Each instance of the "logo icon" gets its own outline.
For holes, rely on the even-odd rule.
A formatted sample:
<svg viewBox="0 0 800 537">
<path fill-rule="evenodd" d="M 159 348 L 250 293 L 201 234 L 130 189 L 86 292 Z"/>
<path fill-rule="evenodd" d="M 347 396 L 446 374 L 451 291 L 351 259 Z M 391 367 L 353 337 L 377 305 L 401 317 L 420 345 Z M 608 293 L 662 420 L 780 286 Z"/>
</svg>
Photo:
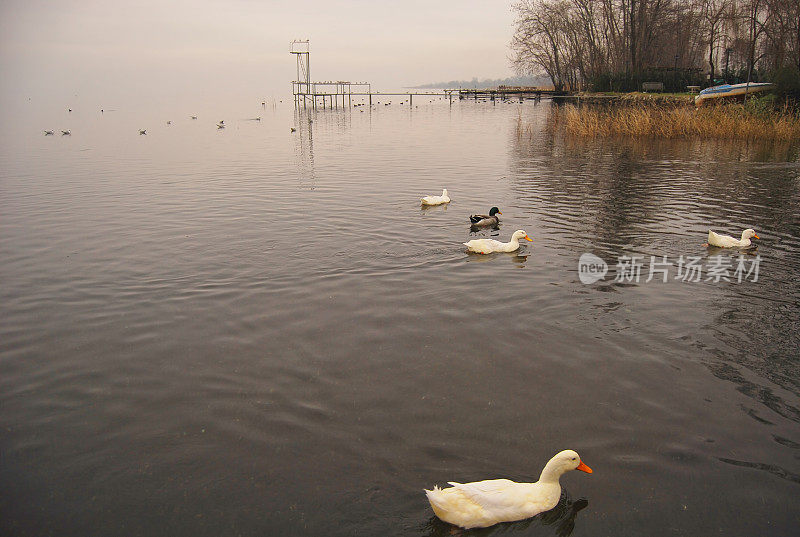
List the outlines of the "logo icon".
<svg viewBox="0 0 800 537">
<path fill-rule="evenodd" d="M 585 253 L 580 256 L 578 266 L 579 279 L 584 284 L 592 284 L 604 278 L 608 270 L 608 267 L 605 261 L 596 255 L 589 253 Z"/>
</svg>

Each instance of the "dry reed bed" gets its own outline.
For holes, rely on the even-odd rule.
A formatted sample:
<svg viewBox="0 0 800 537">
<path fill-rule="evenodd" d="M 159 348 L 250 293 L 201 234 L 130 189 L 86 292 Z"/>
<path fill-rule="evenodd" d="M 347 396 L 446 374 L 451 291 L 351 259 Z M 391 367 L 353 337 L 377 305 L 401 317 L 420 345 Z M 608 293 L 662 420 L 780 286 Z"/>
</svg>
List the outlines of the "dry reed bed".
<svg viewBox="0 0 800 537">
<path fill-rule="evenodd" d="M 800 140 L 800 116 L 790 111 L 750 111 L 739 104 L 694 109 L 693 107 L 632 106 L 621 105 L 602 107 L 569 105 L 559 110 L 557 122 L 562 124 L 568 134 L 588 137 L 619 136 L 671 138 L 696 138 L 784 140 Z"/>
</svg>

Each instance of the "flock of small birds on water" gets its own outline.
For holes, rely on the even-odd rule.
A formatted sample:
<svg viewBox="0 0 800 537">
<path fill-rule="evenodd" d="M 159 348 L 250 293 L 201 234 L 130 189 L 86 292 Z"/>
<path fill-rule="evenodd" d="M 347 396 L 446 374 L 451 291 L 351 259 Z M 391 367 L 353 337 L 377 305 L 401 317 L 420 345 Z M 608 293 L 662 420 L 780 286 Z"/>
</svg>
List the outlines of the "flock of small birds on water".
<svg viewBox="0 0 800 537">
<path fill-rule="evenodd" d="M 226 126 L 224 120 L 220 120 L 216 125 L 217 129 L 224 129 Z M 62 136 L 71 136 L 71 130 L 67 129 L 63 129 L 60 131 Z M 55 136 L 55 131 L 53 130 L 43 130 L 45 136 Z M 147 135 L 147 129 L 139 129 L 138 131 L 139 135 Z M 261 117 L 257 116 L 259 117 L 249 118 L 249 120 L 254 121 L 261 121 Z M 190 120 L 197 120 L 199 116 L 194 115 L 190 116 Z M 172 120 L 168 120 L 165 125 L 169 126 L 172 125 Z M 290 131 L 295 133 L 296 129 L 293 126 Z M 72 113 L 72 109 L 68 109 L 68 112 Z M 105 113 L 103 109 L 101 109 L 101 113 Z"/>
<path fill-rule="evenodd" d="M 218 130 L 226 128 L 225 121 L 221 119 L 216 125 Z M 55 136 L 55 131 L 53 130 L 44 130 L 44 136 Z M 71 130 L 67 129 L 63 130 L 60 131 L 62 136 L 71 136 Z M 147 129 L 139 129 L 138 132 L 140 136 L 147 135 Z M 261 121 L 262 117 L 258 116 L 258 117 L 246 119 L 252 121 Z M 197 120 L 199 116 L 195 115 L 191 115 L 190 120 Z M 168 126 L 172 125 L 172 121 L 167 119 L 166 124 Z M 262 107 L 266 107 L 266 101 L 261 103 Z M 296 129 L 293 126 L 290 131 L 295 133 Z M 68 108 L 67 112 L 72 113 L 73 109 Z M 102 115 L 106 111 L 102 109 L 100 111 Z"/>
<path fill-rule="evenodd" d="M 364 111 L 363 107 L 368 106 L 367 103 L 357 103 L 351 106 L 355 109 L 359 109 L 359 111 L 363 113 Z M 226 127 L 224 120 L 221 120 L 216 124 L 217 130 L 225 129 Z M 71 129 L 61 129 L 60 131 L 62 136 L 71 136 Z M 44 136 L 55 136 L 55 130 L 44 130 Z M 392 106 L 392 101 L 385 102 L 377 101 L 377 105 Z M 138 129 L 139 135 L 147 135 L 147 129 Z M 261 121 L 262 118 L 260 116 L 247 119 L 250 121 Z M 295 127 L 290 127 L 290 132 L 294 133 L 298 129 Z M 191 115 L 190 120 L 197 120 L 199 116 Z M 172 120 L 168 120 L 165 125 L 169 126 L 172 125 Z M 266 101 L 261 103 L 262 107 L 266 107 Z M 376 109 L 376 105 L 371 105 L 371 109 Z M 71 113 L 73 111 L 70 107 L 67 112 Z M 105 109 L 101 109 L 100 112 L 104 113 Z M 401 106 L 406 103 L 400 102 Z M 482 103 L 485 100 L 481 99 Z M 428 101 L 433 103 L 433 100 Z"/>
</svg>

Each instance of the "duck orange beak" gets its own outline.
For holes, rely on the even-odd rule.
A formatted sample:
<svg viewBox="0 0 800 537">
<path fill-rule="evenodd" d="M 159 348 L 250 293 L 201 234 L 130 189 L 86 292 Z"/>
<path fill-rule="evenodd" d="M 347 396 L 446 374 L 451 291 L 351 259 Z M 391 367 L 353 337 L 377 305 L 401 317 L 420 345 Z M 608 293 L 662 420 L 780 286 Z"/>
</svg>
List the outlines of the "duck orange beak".
<svg viewBox="0 0 800 537">
<path fill-rule="evenodd" d="M 584 464 L 582 460 L 579 465 L 578 465 L 576 469 L 579 470 L 583 471 L 589 474 L 593 473 L 592 469 L 585 464 Z"/>
<path fill-rule="evenodd" d="M 502 215 L 503 213 L 499 211 L 496 213 Z"/>
<path fill-rule="evenodd" d="M 523 238 L 525 239 L 532 242 L 532 239 L 527 235 Z"/>
<path fill-rule="evenodd" d="M 754 238 L 759 239 L 761 238 L 759 237 L 758 236 L 754 234 Z"/>
</svg>

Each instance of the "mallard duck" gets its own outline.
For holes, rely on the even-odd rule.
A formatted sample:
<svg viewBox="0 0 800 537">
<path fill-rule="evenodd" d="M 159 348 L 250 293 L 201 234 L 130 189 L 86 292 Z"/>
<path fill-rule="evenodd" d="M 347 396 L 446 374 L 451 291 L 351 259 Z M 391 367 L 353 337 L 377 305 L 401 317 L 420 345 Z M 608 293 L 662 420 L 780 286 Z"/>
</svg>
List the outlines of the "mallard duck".
<svg viewBox="0 0 800 537">
<path fill-rule="evenodd" d="M 566 450 L 557 454 L 547 462 L 537 483 L 520 483 L 505 479 L 497 479 L 466 483 L 449 482 L 452 487 L 442 489 L 436 486 L 431 490 L 425 490 L 428 499 L 437 517 L 446 522 L 465 528 L 487 527 L 498 523 L 522 520 L 552 509 L 557 505 L 561 495 L 560 476 L 569 471 L 577 469 L 591 474 L 593 470 L 583 463 L 576 451 Z"/>
<path fill-rule="evenodd" d="M 729 236 L 718 234 L 710 230 L 708 236 L 708 245 L 725 248 L 749 248 L 751 244 L 750 238 L 760 239 L 759 238 L 753 229 L 748 228 L 743 231 L 740 240 Z"/>
<path fill-rule="evenodd" d="M 50 130 L 45 130 L 44 133 L 45 136 L 50 136 L 54 135 L 54 131 Z"/>
<path fill-rule="evenodd" d="M 514 252 L 520 247 L 519 239 L 524 239 L 533 242 L 524 230 L 518 230 L 513 233 L 509 242 L 502 242 L 491 239 L 476 239 L 463 243 L 467 247 L 469 251 L 482 254 L 487 254 L 495 252 Z"/>
<path fill-rule="evenodd" d="M 421 205 L 438 205 L 448 203 L 451 201 L 448 195 L 447 189 L 443 189 L 442 195 L 438 196 L 432 195 L 421 198 Z"/>
<path fill-rule="evenodd" d="M 480 227 L 495 226 L 499 223 L 499 218 L 495 215 L 502 215 L 502 212 L 499 211 L 498 207 L 492 207 L 490 210 L 488 215 L 480 215 L 482 214 L 471 215 L 469 218 L 472 226 L 476 227 Z"/>
</svg>

